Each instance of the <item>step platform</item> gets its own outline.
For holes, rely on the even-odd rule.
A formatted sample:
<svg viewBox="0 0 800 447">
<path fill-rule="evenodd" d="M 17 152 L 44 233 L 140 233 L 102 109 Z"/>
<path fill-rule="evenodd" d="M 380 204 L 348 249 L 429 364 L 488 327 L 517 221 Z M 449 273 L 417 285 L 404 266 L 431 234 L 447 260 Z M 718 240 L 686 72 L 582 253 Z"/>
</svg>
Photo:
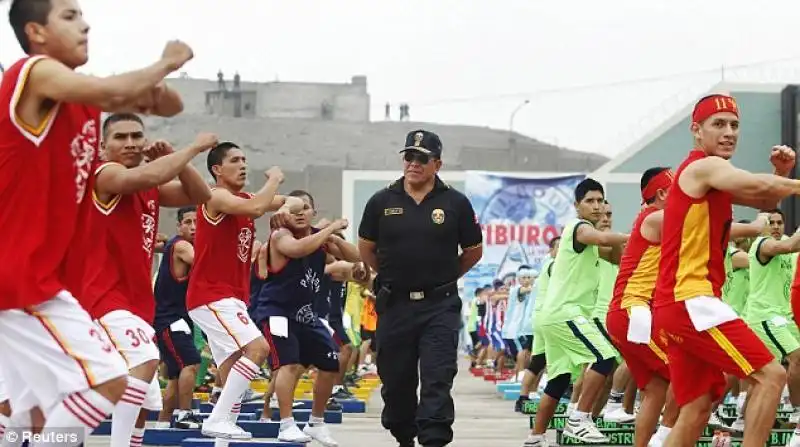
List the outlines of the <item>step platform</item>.
<svg viewBox="0 0 800 447">
<path fill-rule="evenodd" d="M 522 406 L 522 413 L 528 415 L 534 415 L 538 410 L 539 405 L 539 401 L 525 401 Z M 564 398 L 556 407 L 555 414 L 566 414 L 567 408 L 569 401 Z"/>
<path fill-rule="evenodd" d="M 342 413 L 366 413 L 366 402 L 362 400 L 354 399 L 337 401 L 342 405 Z M 255 413 L 261 411 L 263 408 L 264 401 L 256 401 L 242 404 L 241 409 L 241 413 Z M 303 404 L 295 408 L 295 410 L 302 409 L 311 409 L 312 401 L 307 399 L 295 401 Z M 199 412 L 204 413 L 210 413 L 213 408 L 210 404 L 207 403 L 199 405 Z"/>
<path fill-rule="evenodd" d="M 521 384 L 519 383 L 497 383 L 496 386 L 497 392 L 502 394 L 503 393 L 507 391 L 515 391 L 519 393 L 521 388 Z"/>
<path fill-rule="evenodd" d="M 622 423 L 606 421 L 601 417 L 594 418 L 595 425 L 602 431 L 604 429 L 624 429 L 633 430 L 635 424 L 631 423 Z M 563 430 L 569 417 L 565 415 L 555 415 L 551 419 L 547 429 Z M 529 428 L 533 430 L 535 423 L 535 417 L 529 417 Z"/>
<path fill-rule="evenodd" d="M 235 441 L 231 440 L 226 444 L 230 447 L 306 447 L 308 444 L 301 443 L 283 442 L 276 440 L 262 439 L 264 440 L 255 439 L 245 441 Z M 182 447 L 215 447 L 215 439 L 211 438 L 188 438 L 183 440 L 181 444 L 178 444 Z"/>
<path fill-rule="evenodd" d="M 613 446 L 624 446 L 633 445 L 634 441 L 634 431 L 631 427 L 630 429 L 600 429 L 601 432 L 609 438 L 609 442 L 602 445 Z M 786 445 L 793 434 L 793 430 L 789 429 L 774 429 L 771 433 L 769 438 L 765 446 L 772 447 L 782 447 Z M 556 441 L 558 445 L 597 445 L 595 444 L 585 443 L 563 435 L 563 430 L 558 429 L 556 433 Z M 712 447 L 712 442 L 714 430 L 706 426 L 700 440 L 696 443 L 696 447 Z M 731 447 L 741 447 L 742 441 L 741 437 L 731 437 Z"/>
<path fill-rule="evenodd" d="M 502 396 L 503 400 L 516 400 L 519 398 L 520 394 L 519 390 L 508 390 L 504 391 Z"/>
</svg>

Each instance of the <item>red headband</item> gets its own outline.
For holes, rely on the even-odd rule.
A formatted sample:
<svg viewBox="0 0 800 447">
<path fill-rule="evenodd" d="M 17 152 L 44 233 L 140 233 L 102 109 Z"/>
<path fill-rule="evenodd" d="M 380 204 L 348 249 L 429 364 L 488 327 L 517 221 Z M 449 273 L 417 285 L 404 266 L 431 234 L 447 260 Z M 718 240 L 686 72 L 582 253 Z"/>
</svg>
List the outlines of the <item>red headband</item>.
<svg viewBox="0 0 800 447">
<path fill-rule="evenodd" d="M 674 176 L 673 172 L 669 169 L 665 169 L 650 179 L 650 180 L 642 191 L 642 203 L 645 203 L 654 198 L 658 190 L 665 190 L 669 189 L 673 182 Z"/>
<path fill-rule="evenodd" d="M 700 123 L 704 121 L 714 114 L 724 112 L 729 112 L 734 114 L 738 117 L 739 113 L 736 101 L 733 97 L 725 95 L 713 95 L 702 99 L 695 107 L 692 116 L 692 121 L 696 123 Z"/>
</svg>

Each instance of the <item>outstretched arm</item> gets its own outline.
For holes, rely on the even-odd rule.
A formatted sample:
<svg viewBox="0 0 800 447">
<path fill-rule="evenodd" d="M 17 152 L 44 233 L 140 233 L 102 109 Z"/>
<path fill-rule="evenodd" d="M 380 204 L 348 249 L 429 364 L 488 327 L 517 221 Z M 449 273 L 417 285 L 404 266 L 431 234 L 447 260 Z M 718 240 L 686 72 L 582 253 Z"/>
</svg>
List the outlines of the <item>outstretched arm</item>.
<svg viewBox="0 0 800 447">
<path fill-rule="evenodd" d="M 169 115 L 179 112 L 182 107 L 174 103 L 176 94 L 158 86 L 166 76 L 180 68 L 193 57 L 192 51 L 186 44 L 179 41 L 173 41 L 168 43 L 159 61 L 143 69 L 103 78 L 80 74 L 54 59 L 44 58 L 35 62 L 29 73 L 29 81 L 26 87 L 27 94 L 25 100 L 29 100 L 38 107 L 46 100 L 57 102 L 76 103 L 93 105 L 110 112 L 118 111 L 143 102 L 153 105 L 153 100 L 157 96 L 161 104 L 150 111 L 154 113 L 162 112 Z"/>
</svg>

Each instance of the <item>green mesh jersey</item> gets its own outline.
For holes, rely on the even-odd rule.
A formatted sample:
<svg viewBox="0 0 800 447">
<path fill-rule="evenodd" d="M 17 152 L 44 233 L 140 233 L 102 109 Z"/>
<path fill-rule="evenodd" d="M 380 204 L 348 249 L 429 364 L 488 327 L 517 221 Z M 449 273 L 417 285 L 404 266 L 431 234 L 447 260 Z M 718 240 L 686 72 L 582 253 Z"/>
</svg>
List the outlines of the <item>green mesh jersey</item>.
<svg viewBox="0 0 800 447">
<path fill-rule="evenodd" d="M 725 257 L 726 280 L 723 286 L 722 295 L 722 299 L 732 307 L 736 311 L 738 315 L 743 316 L 745 311 L 745 305 L 749 291 L 749 269 L 745 268 L 733 269 L 732 261 L 733 255 L 741 251 L 734 247 L 729 247 Z"/>
<path fill-rule="evenodd" d="M 596 301 L 596 295 L 600 276 L 598 247 L 593 245 L 581 246 L 575 239 L 575 233 L 580 225 L 592 225 L 589 221 L 577 219 L 567 225 L 564 229 L 556 258 L 553 267 L 547 290 L 547 296 L 538 321 L 544 324 L 556 323 L 572 320 L 581 316 L 588 318 L 592 314 Z"/>
<path fill-rule="evenodd" d="M 791 314 L 790 297 L 790 289 L 792 278 L 792 254 L 787 254 L 775 256 L 765 265 L 758 260 L 756 255 L 761 246 L 768 238 L 761 236 L 754 241 L 749 252 L 749 264 L 750 292 L 745 307 L 745 319 L 752 324 L 768 320 L 775 316 L 787 316 Z"/>
<path fill-rule="evenodd" d="M 470 313 L 467 324 L 468 332 L 472 332 L 477 331 L 477 323 L 478 313 L 477 304 L 478 298 L 476 297 L 470 302 Z"/>
<path fill-rule="evenodd" d="M 619 269 L 618 266 L 602 259 L 599 259 L 599 282 L 597 290 L 597 295 L 592 317 L 600 319 L 604 325 L 610 302 L 613 296 L 614 287 Z"/>
<path fill-rule="evenodd" d="M 534 301 L 534 305 L 532 319 L 533 319 L 532 323 L 535 325 L 537 321 L 537 317 L 544 305 L 546 299 L 548 287 L 554 262 L 553 258 L 548 258 L 544 263 L 541 272 L 536 281 L 535 286 L 536 300 Z"/>
</svg>

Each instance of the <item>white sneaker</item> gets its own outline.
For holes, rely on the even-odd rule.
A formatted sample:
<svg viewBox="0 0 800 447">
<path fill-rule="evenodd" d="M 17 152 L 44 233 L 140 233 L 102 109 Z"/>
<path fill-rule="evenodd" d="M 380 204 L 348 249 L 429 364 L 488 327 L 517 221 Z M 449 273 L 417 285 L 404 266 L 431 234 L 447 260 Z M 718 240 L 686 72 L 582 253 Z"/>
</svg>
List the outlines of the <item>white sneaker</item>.
<svg viewBox="0 0 800 447">
<path fill-rule="evenodd" d="M 299 429 L 297 425 L 293 424 L 287 428 L 280 430 L 277 439 L 284 442 L 307 443 L 312 441 L 312 438 Z"/>
<path fill-rule="evenodd" d="M 574 403 L 568 403 L 566 411 L 566 415 L 569 417 L 575 409 L 577 405 Z"/>
<path fill-rule="evenodd" d="M 248 440 L 252 439 L 252 434 L 245 431 L 226 418 L 222 420 L 215 420 L 208 418 L 203 423 L 201 433 L 205 436 L 228 439 L 244 440 Z"/>
<path fill-rule="evenodd" d="M 546 440 L 544 435 L 536 435 L 530 434 L 524 442 L 523 447 L 548 447 L 548 444 Z"/>
<path fill-rule="evenodd" d="M 568 419 L 563 431 L 563 435 L 580 441 L 588 443 L 605 444 L 609 442 L 608 438 L 600 432 L 592 420 L 587 418 L 579 421 Z"/>
<path fill-rule="evenodd" d="M 730 427 L 732 431 L 739 432 L 737 433 L 742 433 L 744 432 L 745 424 L 744 419 L 740 416 L 732 423 Z"/>
<path fill-rule="evenodd" d="M 338 447 L 338 442 L 333 439 L 327 426 L 325 423 L 313 425 L 309 424 L 304 427 L 303 432 L 326 447 Z"/>
<path fill-rule="evenodd" d="M 620 406 L 620 407 L 612 411 L 607 411 L 603 418 L 604 421 L 624 424 L 633 423 L 635 420 L 635 415 L 628 413 Z"/>
<path fill-rule="evenodd" d="M 800 413 L 796 412 L 795 412 L 791 414 L 789 418 L 789 423 L 792 424 L 800 424 Z"/>
</svg>

